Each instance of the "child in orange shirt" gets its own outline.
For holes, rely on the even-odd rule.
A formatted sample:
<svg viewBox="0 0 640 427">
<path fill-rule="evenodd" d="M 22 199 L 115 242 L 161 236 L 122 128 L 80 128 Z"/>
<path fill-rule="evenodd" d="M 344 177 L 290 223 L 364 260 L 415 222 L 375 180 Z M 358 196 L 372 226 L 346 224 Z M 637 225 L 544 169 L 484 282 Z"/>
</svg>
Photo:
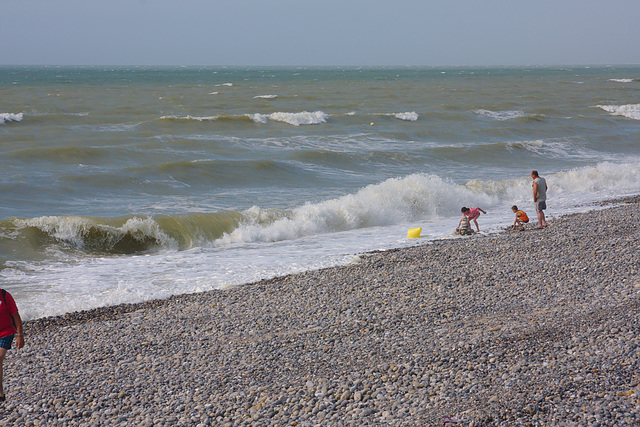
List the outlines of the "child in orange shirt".
<svg viewBox="0 0 640 427">
<path fill-rule="evenodd" d="M 515 219 L 514 223 L 512 227 L 512 231 L 516 229 L 516 225 L 518 225 L 519 229 L 519 231 L 524 231 L 525 227 L 523 225 L 529 222 L 529 219 L 527 215 L 524 211 L 518 209 L 518 208 L 515 204 L 513 207 L 512 205 L 512 210 L 515 214 Z"/>
</svg>

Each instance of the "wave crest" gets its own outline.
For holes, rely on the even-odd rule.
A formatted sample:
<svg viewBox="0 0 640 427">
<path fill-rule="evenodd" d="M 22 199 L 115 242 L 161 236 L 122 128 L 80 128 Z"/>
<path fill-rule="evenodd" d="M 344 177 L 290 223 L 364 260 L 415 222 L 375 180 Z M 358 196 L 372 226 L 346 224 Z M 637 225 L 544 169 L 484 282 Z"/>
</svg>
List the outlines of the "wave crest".
<svg viewBox="0 0 640 427">
<path fill-rule="evenodd" d="M 478 109 L 473 112 L 479 115 L 493 120 L 502 121 L 521 119 L 543 120 L 544 115 L 538 114 L 532 114 L 519 110 L 494 111 L 483 109 Z"/>
<path fill-rule="evenodd" d="M 31 219 L 18 219 L 13 222 L 18 229 L 29 229 L 36 230 L 56 242 L 61 243 L 71 248 L 90 252 L 111 253 L 133 253 L 147 250 L 157 247 L 177 247 L 177 242 L 160 229 L 159 224 L 151 218 L 144 218 L 136 217 L 130 218 L 119 224 L 117 220 L 99 220 L 94 218 L 73 216 L 69 217 L 49 216 Z"/>
<path fill-rule="evenodd" d="M 413 112 L 409 112 L 399 113 L 395 114 L 394 116 L 398 119 L 406 121 L 417 121 L 419 117 L 419 116 L 414 110 Z"/>
<path fill-rule="evenodd" d="M 306 236 L 344 231 L 369 227 L 391 225 L 419 219 L 444 217 L 459 210 L 462 201 L 474 201 L 479 204 L 488 204 L 491 196 L 474 193 L 467 188 L 434 175 L 415 174 L 402 178 L 392 178 L 381 183 L 368 186 L 355 193 L 318 203 L 305 205 L 287 212 L 281 212 L 276 216 L 257 207 L 244 212 L 244 220 L 239 227 L 216 241 L 216 245 L 224 245 L 253 242 L 272 242 L 295 239 Z M 265 218 L 270 218 L 266 225 Z"/>
<path fill-rule="evenodd" d="M 617 106 L 615 105 L 598 105 L 598 107 L 614 116 L 621 116 L 632 119 L 636 120 L 640 120 L 640 104 L 628 104 L 626 105 Z"/>
<path fill-rule="evenodd" d="M 27 242 L 36 249 L 46 247 L 52 244 L 69 249 L 102 254 L 131 254 L 166 249 L 187 249 L 198 246 L 206 245 L 238 227 L 243 217 L 239 212 L 201 213 L 170 216 L 149 217 L 101 218 L 74 216 L 48 216 L 36 218 L 7 220 L 0 223 L 0 238 L 8 239 L 18 242 Z"/>
<path fill-rule="evenodd" d="M 269 121 L 274 121 L 286 123 L 294 126 L 307 125 L 312 125 L 326 123 L 329 115 L 321 111 L 311 112 L 304 111 L 297 113 L 277 112 L 266 115 L 264 114 L 254 114 L 246 115 L 254 121 L 254 122 L 263 124 Z"/>
<path fill-rule="evenodd" d="M 171 115 L 173 116 L 164 116 L 160 117 L 160 120 L 167 120 L 190 121 L 197 121 L 201 122 L 206 121 L 214 121 L 219 119 L 221 117 L 217 116 L 189 116 L 191 115 L 183 116 L 175 116 Z"/>
<path fill-rule="evenodd" d="M 24 113 L 0 113 L 0 124 L 4 124 L 7 122 L 18 122 L 23 120 L 23 117 Z"/>
</svg>

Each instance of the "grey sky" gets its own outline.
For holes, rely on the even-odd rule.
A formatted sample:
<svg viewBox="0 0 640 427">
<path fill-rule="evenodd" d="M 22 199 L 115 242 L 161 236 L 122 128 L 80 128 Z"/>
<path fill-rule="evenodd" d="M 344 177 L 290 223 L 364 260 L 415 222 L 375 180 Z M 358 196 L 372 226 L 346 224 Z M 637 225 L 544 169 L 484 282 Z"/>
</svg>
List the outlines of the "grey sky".
<svg viewBox="0 0 640 427">
<path fill-rule="evenodd" d="M 640 0 L 538 0 L 534 1 L 514 0 L 386 0 L 218 0 L 0 0 L 0 65 L 320 65 L 533 65 L 570 64 L 640 64 Z"/>
</svg>

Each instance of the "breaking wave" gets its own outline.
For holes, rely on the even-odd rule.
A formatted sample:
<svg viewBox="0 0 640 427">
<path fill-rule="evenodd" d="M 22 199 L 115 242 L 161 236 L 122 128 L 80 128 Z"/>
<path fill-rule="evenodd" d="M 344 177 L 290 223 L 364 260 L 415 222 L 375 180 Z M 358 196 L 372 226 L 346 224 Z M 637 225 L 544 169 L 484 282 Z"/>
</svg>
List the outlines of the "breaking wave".
<svg viewBox="0 0 640 427">
<path fill-rule="evenodd" d="M 7 122 L 18 122 L 23 120 L 23 113 L 0 113 L 0 124 L 4 124 Z"/>
<path fill-rule="evenodd" d="M 307 125 L 312 125 L 326 123 L 329 117 L 330 116 L 321 111 L 311 112 L 304 111 L 297 113 L 277 112 L 269 114 L 252 114 L 248 115 L 255 123 L 268 123 L 268 121 L 274 121 L 286 123 L 294 126 Z"/>
<path fill-rule="evenodd" d="M 165 249 L 186 249 L 196 246 L 201 246 L 220 237 L 235 228 L 243 216 L 235 211 L 222 213 L 178 215 L 174 216 L 110 218 L 100 218 L 80 216 L 50 216 L 28 219 L 11 219 L 0 222 L 0 236 L 4 239 L 26 242 L 36 249 L 45 248 L 53 244 L 68 249 L 100 254 L 130 254 Z"/>
<path fill-rule="evenodd" d="M 27 244 L 40 253 L 53 245 L 63 249 L 100 254 L 131 254 L 162 250 L 183 250 L 195 247 L 226 247 L 230 245 L 291 240 L 322 234 L 327 234 L 364 228 L 402 224 L 412 221 L 436 220 L 455 216 L 462 205 L 496 207 L 529 201 L 532 181 L 527 177 L 497 181 L 484 181 L 472 180 L 462 184 L 431 174 L 413 174 L 405 177 L 389 179 L 377 184 L 367 186 L 354 193 L 316 203 L 308 203 L 292 209 L 266 209 L 256 206 L 241 212 L 237 211 L 139 217 L 103 218 L 72 216 L 50 216 L 28 219 L 10 219 L 0 222 L 0 243 Z M 546 176 L 555 199 L 583 200 L 609 197 L 613 194 L 636 192 L 640 184 L 640 161 L 626 163 L 603 162 L 591 167 L 578 168 Z"/>
<path fill-rule="evenodd" d="M 483 109 L 478 109 L 473 112 L 479 115 L 493 120 L 504 121 L 518 119 L 530 119 L 539 120 L 545 116 L 538 114 L 530 114 L 520 110 L 494 111 Z"/>
<path fill-rule="evenodd" d="M 185 116 L 164 116 L 160 117 L 160 120 L 179 120 L 190 121 L 190 120 L 202 122 L 205 121 L 213 121 L 217 120 L 221 117 L 219 116 L 192 116 L 189 115 Z"/>
<path fill-rule="evenodd" d="M 393 116 L 397 118 L 398 119 L 406 121 L 417 121 L 419 117 L 419 115 L 415 112 L 405 112 L 403 113 L 398 113 Z"/>
<path fill-rule="evenodd" d="M 598 107 L 614 116 L 621 116 L 632 119 L 636 120 L 640 120 L 640 104 L 630 104 L 621 106 L 611 105 L 598 105 Z"/>
</svg>

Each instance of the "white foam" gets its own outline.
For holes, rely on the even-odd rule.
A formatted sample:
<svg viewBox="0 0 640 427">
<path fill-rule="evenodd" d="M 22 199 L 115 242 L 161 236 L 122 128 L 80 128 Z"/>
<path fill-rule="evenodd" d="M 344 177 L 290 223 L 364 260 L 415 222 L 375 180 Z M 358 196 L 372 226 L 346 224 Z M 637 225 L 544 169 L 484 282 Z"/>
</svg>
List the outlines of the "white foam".
<svg viewBox="0 0 640 427">
<path fill-rule="evenodd" d="M 530 201 L 531 179 L 527 177 L 498 181 L 468 181 L 464 186 L 434 175 L 416 174 L 402 178 L 396 178 L 363 188 L 356 193 L 314 204 L 307 204 L 291 211 L 276 214 L 272 211 L 254 207 L 244 212 L 245 220 L 241 226 L 213 243 L 217 246 L 226 246 L 240 243 L 259 242 L 274 242 L 297 239 L 301 237 L 374 227 L 389 226 L 417 220 L 436 220 L 457 213 L 461 206 L 478 205 L 491 208 L 509 206 Z M 584 167 L 548 176 L 550 198 L 559 204 L 561 199 L 567 208 L 587 200 L 596 200 L 637 191 L 640 186 L 640 160 L 627 163 L 603 162 L 591 167 Z"/>
<path fill-rule="evenodd" d="M 458 209 L 464 201 L 485 204 L 491 203 L 491 196 L 474 193 L 464 186 L 458 185 L 434 175 L 413 174 L 407 177 L 390 179 L 379 184 L 367 186 L 356 193 L 314 204 L 307 204 L 289 212 L 282 213 L 280 218 L 273 218 L 273 212 L 254 207 L 244 212 L 245 220 L 243 225 L 214 242 L 218 246 L 252 242 L 273 242 L 296 239 L 305 236 L 396 224 L 420 218 L 438 218 Z"/>
<path fill-rule="evenodd" d="M 625 117 L 636 120 L 640 120 L 640 104 L 628 104 L 626 105 L 617 106 L 615 105 L 598 105 L 596 106 L 608 112 L 612 115 Z"/>
<path fill-rule="evenodd" d="M 259 95 L 252 98 L 257 99 L 274 99 L 278 98 L 278 95 Z"/>
<path fill-rule="evenodd" d="M 11 122 L 16 121 L 14 122 L 22 121 L 23 119 L 23 113 L 0 113 L 0 124 L 4 124 L 7 122 Z"/>
<path fill-rule="evenodd" d="M 504 111 L 494 111 L 483 109 L 473 111 L 477 114 L 496 120 L 502 121 L 520 118 L 526 115 L 523 111 L 518 110 Z"/>
<path fill-rule="evenodd" d="M 564 194 L 577 196 L 576 202 L 586 195 L 593 200 L 597 200 L 608 197 L 636 193 L 640 187 L 640 160 L 625 163 L 601 162 L 594 166 L 584 167 L 578 168 L 563 172 L 558 173 L 553 176 L 553 180 L 557 182 L 553 185 L 558 188 L 554 192 Z"/>
<path fill-rule="evenodd" d="M 215 87 L 222 87 L 220 86 L 232 87 L 234 86 L 233 83 L 225 83 L 221 84 L 216 84 Z"/>
<path fill-rule="evenodd" d="M 622 83 L 630 83 L 634 81 L 634 79 L 628 78 L 624 78 L 622 79 L 609 79 L 609 81 L 617 82 Z"/>
<path fill-rule="evenodd" d="M 269 123 L 268 122 L 268 115 L 266 115 L 257 113 L 255 114 L 247 114 L 247 115 L 250 119 L 256 123 L 263 124 Z"/>
<path fill-rule="evenodd" d="M 214 121 L 219 119 L 219 116 L 192 116 L 189 115 L 185 116 L 163 116 L 159 118 L 162 120 L 187 120 L 201 121 L 199 122 L 206 121 Z"/>
<path fill-rule="evenodd" d="M 396 118 L 401 120 L 408 121 L 417 121 L 419 117 L 419 115 L 415 112 L 406 112 L 402 113 L 398 113 L 394 115 Z"/>
<path fill-rule="evenodd" d="M 280 112 L 272 113 L 267 115 L 263 114 L 249 114 L 246 116 L 257 123 L 266 123 L 270 120 L 290 124 L 295 126 L 306 125 L 312 125 L 326 123 L 329 115 L 321 111 L 311 112 L 303 111 L 305 112 L 293 113 Z"/>
</svg>

